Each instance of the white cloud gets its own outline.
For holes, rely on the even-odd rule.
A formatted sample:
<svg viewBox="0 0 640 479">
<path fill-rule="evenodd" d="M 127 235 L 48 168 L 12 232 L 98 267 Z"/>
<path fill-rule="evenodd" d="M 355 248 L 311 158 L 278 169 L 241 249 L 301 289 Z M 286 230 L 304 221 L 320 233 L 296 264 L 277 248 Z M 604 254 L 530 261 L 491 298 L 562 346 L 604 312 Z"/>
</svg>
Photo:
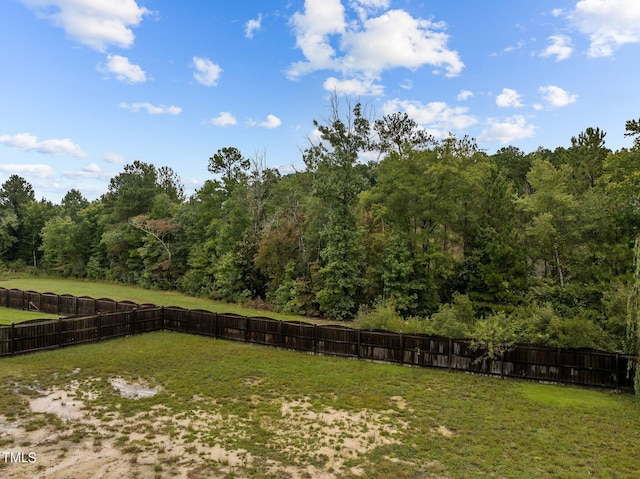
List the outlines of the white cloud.
<svg viewBox="0 0 640 479">
<path fill-rule="evenodd" d="M 51 178 L 55 176 L 53 169 L 49 165 L 41 164 L 4 164 L 0 166 L 0 171 L 10 174 L 27 174 L 39 178 Z"/>
<path fill-rule="evenodd" d="M 530 138 L 534 136 L 537 128 L 535 125 L 530 125 L 522 115 L 515 115 L 501 122 L 495 119 L 488 119 L 489 128 L 484 130 L 479 137 L 479 141 L 488 142 L 508 143 L 515 140 Z"/>
<path fill-rule="evenodd" d="M 268 114 L 267 117 L 266 121 L 265 121 L 258 123 L 258 126 L 263 127 L 270 129 L 272 129 L 276 128 L 280 126 L 282 122 L 281 121 L 278 117 L 272 114 Z"/>
<path fill-rule="evenodd" d="M 150 14 L 149 10 L 138 5 L 135 0 L 120 0 L 116 1 L 94 0 L 20 0 L 28 7 L 41 17 L 52 21 L 55 26 L 63 28 L 69 37 L 96 50 L 104 52 L 109 45 L 114 45 L 121 48 L 129 48 L 133 43 L 135 38 L 131 28 L 139 25 L 145 15 Z"/>
<path fill-rule="evenodd" d="M 390 0 L 352 0 L 350 3 L 351 8 L 352 8 L 357 12 L 358 16 L 362 21 L 372 14 L 382 9 L 389 8 L 390 4 Z"/>
<path fill-rule="evenodd" d="M 413 87 L 413 83 L 411 79 L 405 79 L 399 84 L 400 88 L 407 90 L 411 90 Z"/>
<path fill-rule="evenodd" d="M 137 102 L 130 104 L 122 101 L 119 105 L 120 108 L 128 110 L 132 112 L 138 112 L 142 110 L 146 110 L 150 114 L 155 115 L 162 114 L 177 115 L 182 112 L 182 108 L 176 106 L 156 105 L 146 102 Z"/>
<path fill-rule="evenodd" d="M 474 94 L 472 91 L 466 90 L 461 90 L 457 96 L 457 100 L 460 101 L 465 101 L 474 96 Z"/>
<path fill-rule="evenodd" d="M 369 13 L 388 7 L 390 2 L 381 0 L 353 1 L 349 5 L 359 13 L 358 19 L 347 18 L 344 6 L 339 0 L 306 0 L 304 12 L 294 14 L 291 21 L 296 35 L 297 46 L 305 57 L 304 61 L 293 63 L 287 72 L 288 78 L 295 79 L 313 71 L 328 70 L 341 72 L 347 81 L 353 78 L 377 78 L 383 71 L 396 68 L 416 69 L 428 65 L 444 71 L 446 76 L 457 76 L 464 66 L 457 52 L 446 47 L 450 36 L 442 32 L 444 23 L 413 17 L 404 10 L 389 10 L 378 16 L 368 17 Z"/>
<path fill-rule="evenodd" d="M 87 154 L 81 150 L 80 146 L 74 143 L 69 139 L 51 139 L 38 141 L 37 137 L 28 133 L 21 133 L 14 135 L 0 135 L 0 144 L 27 151 L 35 151 L 43 154 L 56 155 L 68 155 L 83 158 L 87 157 Z"/>
<path fill-rule="evenodd" d="M 194 73 L 194 78 L 201 84 L 205 86 L 216 86 L 222 70 L 219 65 L 215 64 L 210 59 L 194 56 L 193 59 L 193 65 L 196 70 Z"/>
<path fill-rule="evenodd" d="M 588 52 L 589 57 L 610 57 L 616 49 L 625 44 L 640 42 L 640 3 L 636 0 L 581 0 L 576 3 L 575 8 L 567 15 L 571 21 L 581 33 L 588 36 L 590 40 L 590 46 Z"/>
<path fill-rule="evenodd" d="M 146 81 L 146 74 L 139 65 L 130 63 L 129 58 L 118 55 L 107 55 L 107 65 L 99 65 L 99 70 L 106 73 L 111 73 L 115 75 L 118 80 L 132 84 L 144 82 Z"/>
<path fill-rule="evenodd" d="M 555 56 L 555 61 L 561 61 L 570 57 L 573 51 L 573 47 L 571 45 L 571 38 L 565 35 L 553 35 L 547 38 L 552 43 L 544 51 L 540 53 L 540 56 L 547 57 Z"/>
<path fill-rule="evenodd" d="M 555 108 L 563 107 L 576 102 L 578 95 L 572 94 L 557 86 L 551 85 L 539 87 L 539 90 L 550 107 Z"/>
<path fill-rule="evenodd" d="M 218 116 L 210 119 L 208 122 L 216 126 L 220 126 L 222 127 L 236 125 L 237 121 L 235 117 L 229 112 L 220 112 Z"/>
<path fill-rule="evenodd" d="M 251 39 L 253 38 L 254 32 L 261 30 L 262 15 L 260 12 L 257 19 L 250 19 L 245 25 L 245 37 Z"/>
<path fill-rule="evenodd" d="M 114 164 L 121 164 L 126 162 L 126 159 L 121 155 L 114 153 L 106 153 L 103 158 L 103 160 L 109 163 Z"/>
<path fill-rule="evenodd" d="M 78 171 L 65 171 L 64 176 L 69 178 L 92 179 L 108 179 L 111 174 L 104 172 L 97 164 L 93 163 L 84 167 Z"/>
<path fill-rule="evenodd" d="M 554 17 L 558 17 L 562 15 L 564 13 L 562 9 L 558 8 L 554 9 L 551 12 Z"/>
<path fill-rule="evenodd" d="M 312 71 L 323 69 L 339 69 L 339 62 L 334 59 L 335 51 L 330 43 L 329 35 L 342 34 L 346 29 L 344 8 L 340 0 L 305 0 L 305 14 L 296 12 L 291 20 L 296 36 L 297 47 L 301 49 L 307 61 L 294 63 L 288 72 L 289 78 L 296 78 Z"/>
<path fill-rule="evenodd" d="M 384 94 L 384 86 L 380 84 L 376 84 L 374 78 L 356 79 L 354 78 L 350 79 L 340 80 L 334 77 L 329 77 L 323 84 L 324 89 L 328 91 L 335 92 L 340 95 L 361 96 L 380 96 Z"/>
<path fill-rule="evenodd" d="M 523 106 L 520 94 L 515 90 L 507 88 L 503 88 L 502 92 L 496 97 L 496 105 L 502 108 L 512 107 L 514 108 L 518 108 Z"/>
<path fill-rule="evenodd" d="M 426 129 L 435 136 L 442 136 L 453 130 L 462 130 L 477 123 L 477 119 L 468 114 L 468 108 L 464 107 L 451 107 L 443 102 L 431 102 L 425 105 L 417 101 L 404 100 L 395 99 L 387 102 L 383 105 L 383 110 L 384 114 L 389 114 L 400 111 L 404 111 L 415 121 Z"/>
</svg>

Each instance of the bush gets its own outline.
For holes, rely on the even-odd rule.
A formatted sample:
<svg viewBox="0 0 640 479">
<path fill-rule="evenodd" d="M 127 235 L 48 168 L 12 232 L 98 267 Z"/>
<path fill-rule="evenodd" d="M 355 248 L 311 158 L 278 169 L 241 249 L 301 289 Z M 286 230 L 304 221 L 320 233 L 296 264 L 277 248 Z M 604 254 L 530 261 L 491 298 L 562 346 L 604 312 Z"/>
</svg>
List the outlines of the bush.
<svg viewBox="0 0 640 479">
<path fill-rule="evenodd" d="M 377 302 L 372 309 L 365 306 L 360 307 L 359 311 L 355 320 L 356 327 L 363 329 L 382 330 L 398 332 L 403 332 L 405 323 L 396 309 L 396 305 L 393 301 Z"/>
</svg>

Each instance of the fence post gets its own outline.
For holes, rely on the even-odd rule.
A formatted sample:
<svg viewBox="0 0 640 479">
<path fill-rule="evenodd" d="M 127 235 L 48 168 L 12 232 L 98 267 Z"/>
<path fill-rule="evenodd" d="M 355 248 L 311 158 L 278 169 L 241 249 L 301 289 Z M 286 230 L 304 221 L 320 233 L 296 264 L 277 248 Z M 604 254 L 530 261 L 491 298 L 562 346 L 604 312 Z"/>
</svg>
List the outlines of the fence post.
<svg viewBox="0 0 640 479">
<path fill-rule="evenodd" d="M 249 317 L 247 316 L 245 316 L 245 336 L 244 341 L 245 343 L 249 342 Z"/>
<path fill-rule="evenodd" d="M 15 355 L 16 349 L 16 342 L 15 323 L 11 323 L 10 345 L 10 347 L 12 356 Z"/>
<path fill-rule="evenodd" d="M 558 347 L 557 354 L 557 359 L 556 359 L 558 371 L 558 384 L 562 384 L 562 373 L 561 354 L 561 349 L 562 348 Z"/>
<path fill-rule="evenodd" d="M 400 334 L 400 364 L 403 365 L 404 365 L 404 337 L 402 331 Z"/>
<path fill-rule="evenodd" d="M 131 312 L 131 335 L 137 334 L 136 333 L 136 325 L 137 313 L 137 309 L 134 308 Z"/>
<path fill-rule="evenodd" d="M 62 347 L 63 343 L 62 323 L 62 318 L 59 317 L 57 322 L 58 328 L 58 347 Z"/>
<path fill-rule="evenodd" d="M 60 315 L 60 295 L 56 294 L 56 314 L 59 315 Z"/>
<path fill-rule="evenodd" d="M 283 325 L 281 319 L 278 324 L 278 331 L 280 343 L 280 345 L 283 349 L 285 346 L 285 341 L 283 333 Z"/>
<path fill-rule="evenodd" d="M 616 353 L 615 364 L 616 364 L 615 369 L 615 378 L 616 388 L 616 392 L 619 392 L 619 353 Z"/>
<path fill-rule="evenodd" d="M 319 334 L 318 327 L 318 323 L 314 324 L 314 354 L 317 354 L 318 352 Z"/>
<path fill-rule="evenodd" d="M 216 312 L 214 312 L 214 338 L 217 339 L 219 335 L 218 329 L 219 327 L 219 322 L 218 313 Z"/>
<path fill-rule="evenodd" d="M 357 331 L 357 357 L 360 358 L 362 357 L 361 352 L 361 331 L 359 328 Z"/>
<path fill-rule="evenodd" d="M 449 338 L 448 353 L 448 369 L 451 370 L 452 368 L 452 364 L 453 344 L 453 339 L 451 338 Z"/>
<path fill-rule="evenodd" d="M 162 324 L 160 329 L 161 331 L 165 331 L 166 330 L 165 319 L 165 310 L 164 306 L 161 306 L 161 318 Z"/>
<path fill-rule="evenodd" d="M 187 333 L 188 333 L 189 328 L 190 310 L 187 309 L 186 312 L 184 326 L 184 332 Z"/>
</svg>

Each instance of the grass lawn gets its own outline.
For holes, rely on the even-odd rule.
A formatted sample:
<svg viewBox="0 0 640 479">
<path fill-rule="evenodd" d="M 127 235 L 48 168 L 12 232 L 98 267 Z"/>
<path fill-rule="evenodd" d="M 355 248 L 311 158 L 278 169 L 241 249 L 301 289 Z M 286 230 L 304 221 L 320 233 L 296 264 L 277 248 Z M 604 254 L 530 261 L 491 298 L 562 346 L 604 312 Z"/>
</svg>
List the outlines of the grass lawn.
<svg viewBox="0 0 640 479">
<path fill-rule="evenodd" d="M 170 332 L 161 332 L 0 360 L 0 449 L 21 448 L 38 452 L 40 469 L 68 463 L 81 472 L 78 460 L 94 452 L 99 465 L 116 450 L 111 469 L 126 477 L 138 477 L 391 478 L 627 478 L 640 477 L 640 405 L 633 396 L 433 370 L 317 356 Z M 64 422 L 55 415 L 30 412 L 28 401 L 54 391 L 58 401 L 83 401 L 83 418 Z M 114 388 L 113 378 L 160 390 L 156 395 L 140 399 L 124 398 Z M 0 465 L 11 479 L 27 471 L 16 465 Z M 54 446 L 41 439 L 52 434 L 58 438 Z M 3 424 L 13 424 L 15 433 L 3 432 Z"/>
<path fill-rule="evenodd" d="M 5 324 L 17 323 L 20 322 L 35 319 L 57 319 L 59 316 L 39 312 L 35 311 L 25 311 L 13 309 L 9 309 L 4 307 L 0 307 L 0 325 Z"/>
<path fill-rule="evenodd" d="M 142 304 L 151 303 L 160 306 L 178 306 L 190 309 L 199 309 L 252 316 L 265 316 L 277 319 L 297 321 L 306 321 L 321 324 L 344 324 L 330 321 L 325 321 L 314 318 L 307 318 L 300 316 L 273 312 L 201 298 L 192 297 L 175 291 L 154 290 L 119 284 L 50 278 L 30 277 L 15 277 L 7 279 L 0 280 L 0 286 L 8 289 L 17 288 L 25 291 L 29 290 L 43 293 L 48 292 L 59 294 L 71 294 L 77 296 L 88 296 L 96 299 L 109 298 L 118 301 L 127 300 Z"/>
</svg>

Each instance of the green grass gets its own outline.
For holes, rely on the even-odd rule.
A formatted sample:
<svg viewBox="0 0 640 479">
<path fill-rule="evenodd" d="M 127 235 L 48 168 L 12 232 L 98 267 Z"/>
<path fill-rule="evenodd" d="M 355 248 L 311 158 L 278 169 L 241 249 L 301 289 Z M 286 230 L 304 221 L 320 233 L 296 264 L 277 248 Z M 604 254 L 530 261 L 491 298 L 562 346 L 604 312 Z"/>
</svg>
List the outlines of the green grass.
<svg viewBox="0 0 640 479">
<path fill-rule="evenodd" d="M 273 477 L 258 465 L 276 461 L 301 468 L 308 464 L 327 465 L 327 458 L 318 452 L 323 440 L 319 429 L 306 437 L 285 423 L 280 411 L 283 401 L 306 401 L 315 413 L 330 409 L 351 413 L 378 414 L 396 430 L 389 435 L 397 442 L 379 445 L 347 461 L 341 477 L 350 477 L 348 467 L 359 466 L 364 478 L 407 478 L 426 477 L 472 478 L 481 477 L 512 478 L 628 478 L 640 475 L 640 405 L 633 396 L 549 385 L 311 355 L 175 333 L 161 332 L 0 360 L 3 380 L 0 390 L 0 415 L 31 418 L 18 392 L 29 393 L 27 386 L 37 383 L 43 390 L 54 385 L 63 388 L 73 382 L 90 386 L 97 398 L 87 402 L 87 410 L 102 417 L 139 417 L 162 408 L 175 418 L 201 418 L 205 412 L 220 414 L 220 425 L 204 429 L 178 427 L 167 423 L 162 429 L 146 426 L 149 439 L 160 433 L 184 440 L 186 444 L 221 444 L 229 450 L 244 449 L 256 459 L 252 465 L 238 466 L 238 477 Z M 104 379 L 115 376 L 144 380 L 163 389 L 154 397 L 137 401 L 120 398 Z M 356 433 L 346 420 L 330 447 L 340 450 Z M 112 433 L 126 446 L 129 429 Z M 166 459 L 161 468 L 180 467 Z M 151 443 L 142 441 L 135 447 L 149 449 Z M 278 435 L 278 428 L 285 429 L 286 434 Z M 94 432 L 82 430 L 84 437 Z"/>
<path fill-rule="evenodd" d="M 26 311 L 13 309 L 9 309 L 4 307 L 0 307 L 0 325 L 5 324 L 17 323 L 20 322 L 35 319 L 55 319 L 59 316 L 39 312 L 35 311 Z"/>
<path fill-rule="evenodd" d="M 159 306 L 178 306 L 190 309 L 198 309 L 252 316 L 267 316 L 275 319 L 299 321 L 310 321 L 318 323 L 331 323 L 301 316 L 272 312 L 234 304 L 225 303 L 204 298 L 193 297 L 174 291 L 151 290 L 133 286 L 111 283 L 61 279 L 57 278 L 25 277 L 18 276 L 0 280 L 0 287 L 35 291 L 43 293 L 48 292 L 59 294 L 71 294 L 77 296 L 86 296 L 94 298 L 108 298 L 118 301 L 127 300 L 142 304 L 147 303 L 155 304 Z"/>
</svg>

